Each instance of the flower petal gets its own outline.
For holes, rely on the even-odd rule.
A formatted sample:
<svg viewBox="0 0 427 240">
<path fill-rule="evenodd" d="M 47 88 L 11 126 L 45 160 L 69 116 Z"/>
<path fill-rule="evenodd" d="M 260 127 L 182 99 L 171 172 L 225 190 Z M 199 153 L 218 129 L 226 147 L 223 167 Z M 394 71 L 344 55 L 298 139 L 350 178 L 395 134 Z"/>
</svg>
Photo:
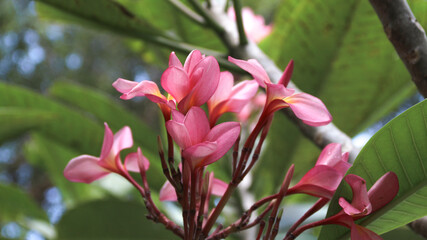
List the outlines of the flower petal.
<svg viewBox="0 0 427 240">
<path fill-rule="evenodd" d="M 331 143 L 326 146 L 322 151 L 316 163 L 316 165 L 326 165 L 334 168 L 344 176 L 344 175 L 351 166 L 351 164 L 347 162 L 348 160 L 348 152 L 344 153 L 340 152 L 342 151 L 341 144 L 335 143 Z"/>
<path fill-rule="evenodd" d="M 114 156 L 118 155 L 121 150 L 129 148 L 133 146 L 133 141 L 131 129 L 127 126 L 125 126 L 117 132 L 114 136 L 114 141 L 112 146 L 112 150 L 111 150 L 114 155 Z"/>
<path fill-rule="evenodd" d="M 169 181 L 166 181 L 164 185 L 162 187 L 159 194 L 159 200 L 162 201 L 177 201 L 177 196 L 174 188 Z"/>
<path fill-rule="evenodd" d="M 191 87 L 189 83 L 189 79 L 187 74 L 182 68 L 178 68 L 174 66 L 170 67 L 164 71 L 161 77 L 161 85 L 166 92 L 167 92 L 175 98 L 177 102 L 179 102 L 186 96 L 187 96 L 191 89 Z"/>
<path fill-rule="evenodd" d="M 294 67 L 294 61 L 292 60 L 291 59 L 279 80 L 278 84 L 280 84 L 286 87 L 289 83 L 290 82 Z"/>
<path fill-rule="evenodd" d="M 200 143 L 192 146 L 185 149 L 182 154 L 184 158 L 190 161 L 191 161 L 191 166 L 193 167 L 197 166 L 200 161 L 207 156 L 211 155 L 213 153 L 217 150 L 217 143 L 215 142 L 211 142 L 205 141 L 207 142 Z"/>
<path fill-rule="evenodd" d="M 240 124 L 237 122 L 224 122 L 212 128 L 208 135 L 207 135 L 205 139 L 206 141 L 217 142 L 217 150 L 212 154 L 205 158 L 199 167 L 207 165 L 213 163 L 226 154 L 229 149 L 233 146 L 238 137 L 240 133 Z"/>
<path fill-rule="evenodd" d="M 99 158 L 93 156 L 87 155 L 82 155 L 72 159 L 67 165 L 64 171 L 64 176 L 69 180 L 75 182 L 90 183 L 110 173 L 111 172 L 102 167 L 98 164 Z"/>
<path fill-rule="evenodd" d="M 342 179 L 343 175 L 331 167 L 323 165 L 317 165 L 309 170 L 297 184 L 293 187 L 288 190 L 287 194 L 301 193 L 305 193 L 313 196 L 326 198 L 331 199 Z"/>
<path fill-rule="evenodd" d="M 189 78 L 191 89 L 186 97 L 180 101 L 179 100 L 178 108 L 180 111 L 185 112 L 193 106 L 200 106 L 207 102 L 210 98 L 215 92 L 217 88 L 219 82 L 220 74 L 220 70 L 219 65 L 217 61 L 214 57 L 210 56 L 200 61 L 195 67 Z"/>
<path fill-rule="evenodd" d="M 379 179 L 378 179 L 368 192 L 369 201 L 371 202 L 372 206 L 372 211 L 375 211 L 381 208 L 390 202 L 397 194 L 399 190 L 399 184 L 397 175 L 393 172 L 388 172 L 384 175 Z"/>
<path fill-rule="evenodd" d="M 126 93 L 130 91 L 137 85 L 138 85 L 138 82 L 126 80 L 127 79 L 118 78 L 112 85 L 118 92 L 122 93 Z"/>
<path fill-rule="evenodd" d="M 268 75 L 262 66 L 258 61 L 254 59 L 250 59 L 247 61 L 233 58 L 229 55 L 228 60 L 231 62 L 235 64 L 252 75 L 253 78 L 257 81 L 260 86 L 265 88 L 265 83 L 271 83 L 271 81 L 268 76 Z"/>
<path fill-rule="evenodd" d="M 212 184 L 212 194 L 218 196 L 223 196 L 228 186 L 228 184 L 218 179 L 214 178 L 211 184 Z"/>
<path fill-rule="evenodd" d="M 126 100 L 131 99 L 138 96 L 151 96 L 151 98 L 159 99 L 154 101 L 151 99 L 150 100 L 154 102 L 160 102 L 158 101 L 166 102 L 166 97 L 161 94 L 158 88 L 157 84 L 151 81 L 146 81 L 146 80 L 139 82 L 139 83 L 122 79 L 118 78 L 120 79 L 116 80 L 113 84 L 113 87 L 115 87 L 117 91 L 118 91 L 124 94 L 119 98 Z"/>
<path fill-rule="evenodd" d="M 350 204 L 342 198 L 339 201 L 340 206 L 341 206 L 346 214 L 353 217 L 366 216 L 372 212 L 372 206 L 369 200 L 367 191 L 366 186 L 366 181 L 362 178 L 354 174 L 350 174 L 344 177 L 345 181 L 350 185 L 353 193 L 353 198 L 351 204 Z"/>
<path fill-rule="evenodd" d="M 169 59 L 169 67 L 174 67 L 183 68 L 182 64 L 178 58 L 177 57 L 175 53 L 176 52 L 171 52 Z"/>
<path fill-rule="evenodd" d="M 209 108 L 213 108 L 216 105 L 220 103 L 220 102 L 228 99 L 231 93 L 231 91 L 233 87 L 234 81 L 233 76 L 230 72 L 226 71 L 220 73 L 220 79 L 218 83 L 218 86 L 215 92 L 208 101 L 208 104 Z"/>
<path fill-rule="evenodd" d="M 305 93 L 297 93 L 285 98 L 284 101 L 290 106 L 292 110 L 298 118 L 308 125 L 313 126 L 320 126 L 328 124 L 332 121 L 332 117 L 327 109 L 321 100 L 309 94 Z"/>
<path fill-rule="evenodd" d="M 107 123 L 104 123 L 105 129 L 103 143 L 101 152 L 100 157 L 100 159 L 105 159 L 109 156 L 112 149 L 113 144 L 114 140 L 114 136 L 112 132 Z"/>
<path fill-rule="evenodd" d="M 184 122 L 185 128 L 186 128 L 191 139 L 192 145 L 202 142 L 203 140 L 209 132 L 210 131 L 210 127 L 208 119 L 204 111 L 204 110 L 199 107 L 192 107 L 188 112 L 185 117 Z"/>
<path fill-rule="evenodd" d="M 199 50 L 193 50 L 188 56 L 184 64 L 184 70 L 189 74 L 193 71 L 195 66 L 204 58 Z"/>
<path fill-rule="evenodd" d="M 171 136 L 172 138 L 178 145 L 180 148 L 185 149 L 191 146 L 192 144 L 191 138 L 184 124 L 176 121 L 173 119 L 166 122 L 166 128 L 168 132 Z"/>
<path fill-rule="evenodd" d="M 144 170 L 147 171 L 149 167 L 150 163 L 148 159 L 143 155 L 141 150 L 138 146 L 138 148 L 137 152 L 129 153 L 126 157 L 124 163 L 126 170 L 135 172 L 139 172 L 140 170 L 140 165 L 143 166 Z"/>
</svg>

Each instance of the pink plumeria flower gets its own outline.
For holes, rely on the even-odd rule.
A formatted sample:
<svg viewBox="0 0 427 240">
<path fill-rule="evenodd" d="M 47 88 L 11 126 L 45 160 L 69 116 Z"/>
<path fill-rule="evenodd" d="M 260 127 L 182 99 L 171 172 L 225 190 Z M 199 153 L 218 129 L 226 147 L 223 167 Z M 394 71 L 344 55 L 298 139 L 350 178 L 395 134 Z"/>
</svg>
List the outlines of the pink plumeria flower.
<svg viewBox="0 0 427 240">
<path fill-rule="evenodd" d="M 243 81 L 234 86 L 234 82 L 233 75 L 229 72 L 221 72 L 220 76 L 220 80 L 217 88 L 215 92 L 207 102 L 209 115 L 210 126 L 214 126 L 217 120 L 223 113 L 228 112 L 232 112 L 236 113 L 240 112 L 243 108 L 255 95 L 258 89 L 258 84 L 255 80 L 249 81 Z"/>
<path fill-rule="evenodd" d="M 296 185 L 288 190 L 287 194 L 304 193 L 314 196 L 331 199 L 345 174 L 351 165 L 348 161 L 348 152 L 342 153 L 341 150 L 341 145 L 337 143 L 331 143 L 324 148 L 321 153 L 314 167 L 306 173 Z"/>
<path fill-rule="evenodd" d="M 286 88 L 290 80 L 293 70 L 293 61 L 291 61 L 286 68 L 281 78 L 277 84 L 272 83 L 264 69 L 255 59 L 249 59 L 248 61 L 236 59 L 229 57 L 229 61 L 235 64 L 252 75 L 254 79 L 258 82 L 261 87 L 265 87 L 266 89 L 267 98 L 263 114 L 267 115 L 267 116 L 272 114 L 279 109 L 290 107 L 296 116 L 306 124 L 312 126 L 320 126 L 328 124 L 332 121 L 332 117 L 327 109 L 321 100 L 307 93 L 295 93 L 295 89 Z"/>
<path fill-rule="evenodd" d="M 266 100 L 266 94 L 262 92 L 258 92 L 255 97 L 250 100 L 242 109 L 238 114 L 237 117 L 240 122 L 247 122 L 254 112 L 256 112 L 260 113 L 260 110 L 264 107 Z"/>
<path fill-rule="evenodd" d="M 211 56 L 205 57 L 198 50 L 194 50 L 188 56 L 183 66 L 173 51 L 171 54 L 169 61 L 169 67 L 163 74 L 161 78 L 161 84 L 164 89 L 175 98 L 178 104 L 178 109 L 184 114 L 193 106 L 200 106 L 207 102 L 216 90 L 219 82 L 220 72 L 219 65 L 215 58 Z"/>
<path fill-rule="evenodd" d="M 209 123 L 208 119 L 204 111 L 199 107 L 192 107 L 185 116 L 181 113 L 175 110 L 172 111 L 172 120 L 166 122 L 166 128 L 173 139 L 182 150 L 182 155 L 189 163 L 192 169 L 194 169 L 208 165 L 218 160 L 232 147 L 240 133 L 240 124 L 237 122 L 227 122 L 217 125 L 211 129 Z"/>
<path fill-rule="evenodd" d="M 109 174 L 109 173 L 114 172 L 123 175 L 125 171 L 139 171 L 138 161 L 143 161 L 145 166 L 148 168 L 149 164 L 147 159 L 142 154 L 141 150 L 139 148 L 137 153 L 129 154 L 125 159 L 124 166 L 121 162 L 120 157 L 121 150 L 132 147 L 133 143 L 132 133 L 129 127 L 125 126 L 114 135 L 106 122 L 105 125 L 105 131 L 103 144 L 100 157 L 96 157 L 88 155 L 82 155 L 72 159 L 65 168 L 64 175 L 69 181 L 77 182 L 90 183 Z"/>
<path fill-rule="evenodd" d="M 261 41 L 269 35 L 271 34 L 272 29 L 272 25 L 266 25 L 263 17 L 254 13 L 251 8 L 247 7 L 243 7 L 245 8 L 242 8 L 242 19 L 244 27 L 246 33 L 248 38 L 256 43 L 260 42 Z M 234 8 L 230 7 L 227 12 L 228 16 L 235 21 L 236 20 Z"/>
<path fill-rule="evenodd" d="M 130 99 L 137 96 L 145 96 L 154 102 L 159 104 L 164 114 L 168 113 L 168 109 L 175 109 L 175 104 L 178 104 L 178 109 L 185 114 L 192 106 L 200 106 L 207 102 L 209 98 L 213 95 L 218 85 L 220 75 L 220 71 L 218 63 L 215 58 L 211 56 L 205 57 L 198 50 L 194 50 L 189 54 L 183 66 L 173 51 L 170 55 L 169 62 L 169 66 L 162 75 L 161 80 L 161 85 L 169 95 L 167 97 L 161 94 L 156 83 L 149 81 L 142 81 L 139 83 L 122 79 L 117 80 L 112 84 L 119 92 L 123 93 L 121 99 Z"/>
<path fill-rule="evenodd" d="M 344 209 L 337 214 L 325 220 L 325 224 L 337 224 L 345 226 L 351 229 L 351 240 L 372 240 L 383 239 L 372 231 L 362 226 L 355 224 L 354 221 L 368 215 L 373 213 L 388 204 L 397 194 L 399 190 L 399 185 L 397 175 L 392 172 L 388 172 L 378 179 L 368 192 L 366 188 L 366 181 L 362 178 L 356 175 L 351 174 L 347 175 L 344 179 L 351 187 L 353 194 L 352 202 L 350 203 L 343 198 L 339 198 L 339 204 Z"/>
</svg>

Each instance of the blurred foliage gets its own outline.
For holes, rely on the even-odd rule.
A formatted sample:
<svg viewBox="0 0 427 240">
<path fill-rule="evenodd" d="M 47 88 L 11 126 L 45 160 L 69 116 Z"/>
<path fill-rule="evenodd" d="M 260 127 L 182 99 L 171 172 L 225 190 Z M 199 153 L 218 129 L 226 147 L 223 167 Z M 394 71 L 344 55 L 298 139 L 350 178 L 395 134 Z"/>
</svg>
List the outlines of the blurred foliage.
<svg viewBox="0 0 427 240">
<path fill-rule="evenodd" d="M 27 0 L 5 0 L 0 2 L 0 113 L 0 142 L 14 141 L 19 147 L 12 148 L 6 144 L 0 150 L 10 153 L 0 158 L 0 180 L 7 182 L 18 182 L 20 169 L 30 164 L 33 172 L 30 176 L 33 180 L 19 186 L 28 190 L 31 196 L 20 194 L 10 194 L 23 199 L 36 199 L 29 206 L 46 204 L 47 200 L 38 196 L 53 186 L 59 189 L 68 209 L 58 226 L 59 238 L 81 238 L 76 229 L 80 229 L 79 217 L 94 222 L 107 218 L 119 218 L 109 211 L 102 211 L 101 206 L 113 208 L 127 204 L 121 201 L 130 201 L 127 211 L 142 211 L 134 200 L 137 195 L 130 189 L 118 200 L 102 200 L 112 194 L 103 184 L 86 185 L 68 182 L 61 173 L 70 158 L 85 153 L 97 156 L 100 151 L 103 131 L 102 123 L 107 121 L 114 132 L 126 124 L 132 128 L 136 146 L 142 146 L 145 155 L 151 159 L 152 166 L 148 174 L 153 190 L 157 191 L 164 181 L 157 157 L 156 135 L 165 135 L 160 128 L 157 106 L 145 100 L 138 99 L 122 103 L 111 84 L 118 77 L 134 80 L 151 79 L 158 82 L 172 50 L 177 51 L 181 61 L 185 58 L 184 50 L 165 44 L 156 45 L 152 42 L 159 38 L 169 41 L 175 41 L 217 51 L 225 55 L 227 51 L 213 31 L 195 24 L 164 0 L 117 0 L 75 1 L 41 0 L 37 3 Z M 295 61 L 294 81 L 301 89 L 321 98 L 333 115 L 335 124 L 349 135 L 353 136 L 388 115 L 414 93 L 415 89 L 406 70 L 384 34 L 380 23 L 368 1 L 310 0 L 271 0 L 265 1 L 249 0 L 243 2 L 274 24 L 274 32 L 259 45 L 282 69 L 291 58 Z M 280 183 L 290 163 L 296 163 L 296 176 L 300 176 L 312 166 L 320 152 L 284 115 L 276 115 L 264 151 L 254 174 L 253 190 L 257 197 L 272 193 L 278 186 L 269 183 Z M 427 26 L 427 4 L 422 0 L 410 0 L 409 2 L 420 24 Z M 227 161 L 212 166 L 216 169 L 230 170 Z M 98 225 L 93 232 L 80 232 L 86 236 L 96 236 L 96 229 L 101 230 L 106 226 Z M 141 215 L 127 220 L 147 223 Z M 0 224 L 18 219 L 0 217 Z M 125 231 L 114 232 L 114 227 L 108 227 L 112 237 Z M 30 210 L 23 208 L 21 213 L 34 217 Z M 96 212 L 92 218 L 86 213 L 89 208 Z M 226 170 L 216 176 L 226 175 Z M 19 223 L 25 228 L 25 222 Z"/>
</svg>

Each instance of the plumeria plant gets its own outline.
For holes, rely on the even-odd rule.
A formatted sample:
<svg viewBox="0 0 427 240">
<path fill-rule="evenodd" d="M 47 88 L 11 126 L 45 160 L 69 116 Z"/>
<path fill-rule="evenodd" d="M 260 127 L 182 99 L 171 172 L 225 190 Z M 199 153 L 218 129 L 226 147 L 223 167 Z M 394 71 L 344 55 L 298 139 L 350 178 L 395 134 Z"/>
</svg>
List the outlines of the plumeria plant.
<svg viewBox="0 0 427 240">
<path fill-rule="evenodd" d="M 293 180 L 294 164 L 289 168 L 277 192 L 257 201 L 232 223 L 228 225 L 221 224 L 218 219 L 239 185 L 248 175 L 257 163 L 274 116 L 279 109 L 288 108 L 304 123 L 311 126 L 321 126 L 330 123 L 333 118 L 321 100 L 309 94 L 296 91 L 288 86 L 294 67 L 293 60 L 286 67 L 278 83 L 273 83 L 260 63 L 256 59 L 243 60 L 229 57 L 229 61 L 251 74 L 254 80 L 246 80 L 235 84 L 231 72 L 221 72 L 217 60 L 211 56 L 205 56 L 195 49 L 188 56 L 183 65 L 173 51 L 169 58 L 169 67 L 163 72 L 160 81 L 164 94 L 155 83 L 150 81 L 133 82 L 120 78 L 112 84 L 122 94 L 121 99 L 131 99 L 138 96 L 144 96 L 157 105 L 162 113 L 167 134 L 167 148 L 165 153 L 162 143 L 162 139 L 158 136 L 159 156 L 166 182 L 160 190 L 159 201 L 176 201 L 182 208 L 182 224 L 173 222 L 151 196 L 149 182 L 146 173 L 149 169 L 150 161 L 159 161 L 155 159 L 147 159 L 139 148 L 136 152 L 128 154 L 122 162 L 120 152 L 133 146 L 132 134 L 129 127 L 124 127 L 114 135 L 106 123 L 103 146 L 99 157 L 81 155 L 71 160 L 65 169 L 64 176 L 71 181 L 90 183 L 112 172 L 120 175 L 130 182 L 140 193 L 148 212 L 147 218 L 163 225 L 182 239 L 226 239 L 229 235 L 251 228 L 256 228 L 257 234 L 254 239 L 276 239 L 281 218 L 287 215 L 280 206 L 286 197 L 295 194 L 307 194 L 319 199 L 290 229 L 284 239 L 288 240 L 297 238 L 304 230 L 322 225 L 336 224 L 351 228 L 351 239 L 381 239 L 376 233 L 357 224 L 357 220 L 381 209 L 395 197 L 399 188 L 397 176 L 391 171 L 382 176 L 368 192 L 365 180 L 355 174 L 345 175 L 351 165 L 348 161 L 348 153 L 342 153 L 341 144 L 333 143 L 326 146 L 321 153 L 315 165 L 295 185 Z M 353 194 L 352 199 L 338 199 L 343 211 L 335 215 L 316 222 L 303 225 L 305 220 L 331 201 L 334 194 L 343 178 L 351 187 Z M 214 172 L 209 170 L 209 165 L 219 161 L 226 161 L 223 157 L 228 151 L 232 152 L 232 161 L 228 163 L 231 169 L 231 181 L 225 182 L 216 178 Z M 236 113 L 241 121 L 229 121 L 221 122 L 221 116 L 226 112 Z M 242 117 L 241 112 L 247 111 L 246 116 L 258 110 L 261 112 L 252 125 L 246 117 Z M 134 179 L 129 171 L 139 172 L 141 179 Z M 246 138 L 241 132 L 241 128 L 251 128 Z M 266 92 L 260 104 L 259 88 Z M 213 202 L 213 196 L 219 197 L 219 202 Z M 180 152 L 173 151 L 175 144 Z"/>
</svg>

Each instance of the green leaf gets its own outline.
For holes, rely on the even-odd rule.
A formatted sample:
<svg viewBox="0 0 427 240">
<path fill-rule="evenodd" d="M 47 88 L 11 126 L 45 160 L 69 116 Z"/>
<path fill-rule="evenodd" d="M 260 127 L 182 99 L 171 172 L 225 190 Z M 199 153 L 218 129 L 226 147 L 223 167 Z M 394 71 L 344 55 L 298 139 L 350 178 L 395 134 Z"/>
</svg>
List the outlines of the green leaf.
<svg viewBox="0 0 427 240">
<path fill-rule="evenodd" d="M 378 179 L 384 174 L 389 171 L 395 172 L 398 176 L 400 188 L 398 194 L 393 201 L 382 209 L 360 220 L 359 224 L 366 226 L 370 229 L 380 234 L 387 232 L 414 220 L 427 215 L 427 148 L 425 147 L 427 143 L 427 101 L 423 101 L 403 113 L 388 123 L 370 139 L 358 156 L 353 166 L 348 173 L 359 175 L 366 180 L 368 188 Z M 336 192 L 328 211 L 328 217 L 340 211 L 338 203 L 338 198 L 342 196 L 351 199 L 351 190 L 343 182 Z M 339 239 L 349 233 L 348 229 L 331 226 L 327 226 L 322 229 L 320 239 Z"/>
<path fill-rule="evenodd" d="M 133 136 L 136 142 L 140 143 L 142 148 L 148 150 L 152 153 L 157 153 L 156 137 L 159 133 L 154 131 L 152 127 L 151 128 L 122 106 L 105 94 L 99 91 L 93 90 L 89 88 L 70 83 L 62 82 L 56 82 L 49 90 L 50 95 L 84 111 L 89 113 L 96 118 L 99 123 L 107 122 L 112 129 L 119 129 L 126 125 L 130 127 L 135 134 Z"/>
<path fill-rule="evenodd" d="M 37 204 L 34 200 L 19 188 L 11 185 L 0 184 L 0 204 L 1 208 L 0 215 L 0 222 L 4 223 L 10 221 L 17 221 L 22 223 L 24 219 L 28 217 L 49 222 L 48 218 L 46 214 Z"/>
<path fill-rule="evenodd" d="M 89 1 L 81 0 L 66 1 L 58 0 L 39 0 L 38 7 L 39 12 L 41 12 L 46 16 L 57 19 L 64 19 L 70 21 L 81 23 L 83 22 L 94 26 L 132 37 L 140 38 L 145 40 L 155 38 L 153 37 L 163 35 L 163 33 L 155 28 L 148 22 L 143 19 L 137 17 L 117 2 L 109 0 L 93 0 Z"/>
<path fill-rule="evenodd" d="M 22 108 L 6 107 L 0 107 L 0 126 L 9 126 L 0 128 L 0 142 L 2 142 L 17 137 L 26 132 L 30 129 L 33 129 L 46 124 L 50 122 L 55 119 L 55 115 L 52 111 L 35 110 Z"/>
<path fill-rule="evenodd" d="M 41 110 L 55 113 L 55 121 L 51 122 L 51 124 L 41 126 L 36 129 L 44 135 L 57 141 L 79 152 L 94 155 L 98 155 L 102 145 L 103 133 L 103 126 L 77 112 L 72 110 L 67 107 L 30 90 L 10 84 L 0 82 L 0 106 L 5 107 L 18 107 L 24 110 Z M 9 128 L 14 125 L 11 123 L 2 127 Z"/>
<path fill-rule="evenodd" d="M 166 229 L 163 225 L 154 223 L 145 218 L 146 212 L 145 207 L 140 203 L 128 201 L 128 202 L 111 199 L 106 200 L 101 200 L 83 204 L 67 211 L 57 225 L 58 235 L 58 239 L 112 239 L 124 239 L 128 240 L 137 239 L 179 239 Z"/>
</svg>

